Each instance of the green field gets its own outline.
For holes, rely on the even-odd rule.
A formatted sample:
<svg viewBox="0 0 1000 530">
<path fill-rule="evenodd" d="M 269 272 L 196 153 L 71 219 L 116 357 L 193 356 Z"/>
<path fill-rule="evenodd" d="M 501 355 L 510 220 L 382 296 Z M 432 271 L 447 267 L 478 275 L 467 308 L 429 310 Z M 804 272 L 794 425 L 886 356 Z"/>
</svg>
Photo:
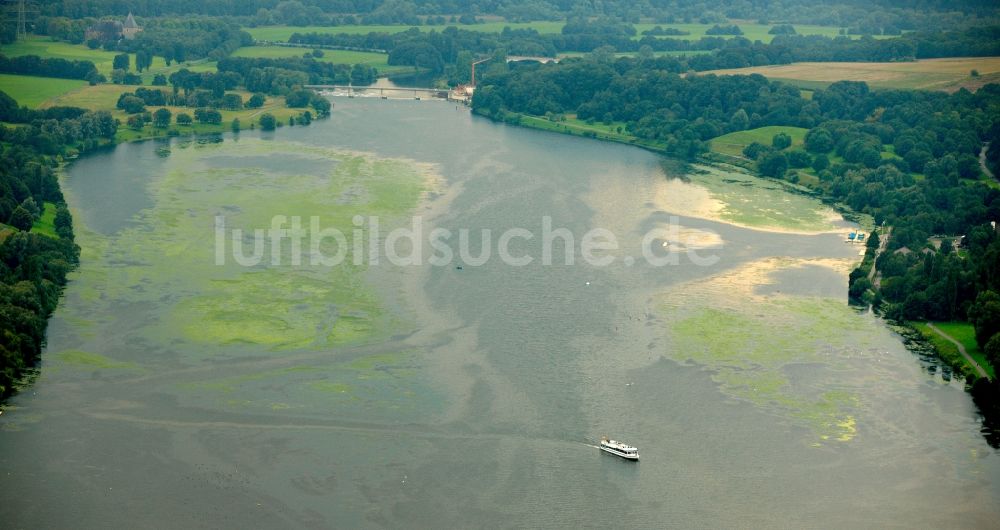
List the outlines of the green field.
<svg viewBox="0 0 1000 530">
<path fill-rule="evenodd" d="M 532 28 L 542 34 L 559 34 L 565 22 L 559 21 L 545 21 L 522 23 L 512 23 L 499 21 L 472 25 L 451 24 L 414 26 L 400 25 L 356 25 L 334 26 L 306 26 L 302 27 L 284 26 L 265 26 L 253 28 L 242 28 L 258 40 L 276 42 L 287 41 L 293 33 L 347 34 L 396 33 L 415 27 L 422 31 L 440 31 L 451 26 L 465 30 L 499 34 L 505 26 L 514 29 Z M 658 38 L 667 38 L 687 40 L 698 40 L 707 35 L 704 33 L 715 24 L 666 24 L 642 23 L 634 25 L 637 31 L 636 39 L 643 37 L 642 32 L 653 28 L 658 25 L 663 28 L 673 28 L 689 32 L 688 36 L 663 36 Z M 743 37 L 752 41 L 759 40 L 770 43 L 774 36 L 767 33 L 773 25 L 735 22 L 743 32 Z M 834 37 L 839 35 L 840 27 L 809 25 L 794 25 L 800 35 L 819 35 Z M 874 38 L 890 38 L 880 36 Z M 861 38 L 855 35 L 851 38 Z M 726 38 L 733 37 L 722 35 Z"/>
<path fill-rule="evenodd" d="M 32 227 L 31 231 L 36 233 L 54 238 L 58 237 L 55 231 L 54 222 L 56 211 L 56 207 L 53 203 L 47 202 L 44 205 L 44 209 L 42 214 L 38 220 L 36 220 Z"/>
<path fill-rule="evenodd" d="M 99 50 L 92 50 L 83 45 L 75 45 L 64 42 L 53 41 L 47 37 L 31 36 L 25 40 L 21 40 L 11 44 L 0 46 L 0 53 L 10 57 L 26 55 L 36 55 L 43 58 L 60 58 L 70 60 L 88 60 L 93 62 L 100 72 L 106 75 L 112 70 L 113 59 L 116 53 Z"/>
<path fill-rule="evenodd" d="M 702 74 L 735 75 L 761 74 L 773 80 L 782 81 L 804 88 L 820 89 L 840 80 L 863 81 L 874 88 L 919 89 L 953 91 L 963 87 L 974 90 L 990 82 L 1000 82 L 1000 57 L 978 57 L 974 58 L 957 58 L 929 59 L 907 62 L 865 63 L 855 62 L 809 62 L 781 65 L 709 71 Z M 972 78 L 969 73 L 974 69 L 979 72 L 980 77 Z"/>
<path fill-rule="evenodd" d="M 396 33 L 405 31 L 412 27 L 416 27 L 422 31 L 441 31 L 446 28 L 452 26 L 467 30 L 491 33 L 499 33 L 505 27 L 516 29 L 532 28 L 541 33 L 547 33 L 551 34 L 560 33 L 564 23 L 560 21 L 554 22 L 541 21 L 524 23 L 493 22 L 471 25 L 452 24 L 415 26 L 399 25 L 356 25 L 334 26 L 306 26 L 302 27 L 286 26 L 265 26 L 253 28 L 248 27 L 243 29 L 252 35 L 254 39 L 259 40 L 277 42 L 287 41 L 293 33 L 349 34 L 388 33 Z"/>
<path fill-rule="evenodd" d="M 0 89 L 12 97 L 21 105 L 36 108 L 49 99 L 62 95 L 87 85 L 87 81 L 79 80 L 64 79 L 7 74 L 0 74 Z"/>
<path fill-rule="evenodd" d="M 47 37 L 39 36 L 31 36 L 26 39 L 11 44 L 0 46 L 0 53 L 10 57 L 26 55 L 36 55 L 43 58 L 60 58 L 70 60 L 88 60 L 93 62 L 100 73 L 109 77 L 113 67 L 113 58 L 118 53 L 101 50 L 91 50 L 86 46 L 54 41 Z M 215 69 L 215 63 L 204 60 L 191 61 L 183 63 L 174 63 L 170 66 L 166 65 L 165 60 L 161 57 L 154 57 L 151 67 L 141 74 L 144 84 L 150 84 L 155 74 L 162 73 L 167 75 L 182 68 L 187 68 L 193 71 L 210 71 Z M 132 67 L 134 68 L 134 53 L 130 57 Z"/>
<path fill-rule="evenodd" d="M 410 72 L 414 69 L 409 66 L 391 66 L 387 64 L 388 55 L 382 53 L 340 50 L 322 50 L 324 56 L 316 60 L 337 64 L 345 64 L 349 65 L 362 64 L 375 67 L 380 74 L 385 73 Z M 231 56 L 236 57 L 273 58 L 300 57 L 307 53 L 312 52 L 312 48 L 283 46 L 250 46 L 237 49 Z"/>
<path fill-rule="evenodd" d="M 784 132 L 792 137 L 792 146 L 788 149 L 793 149 L 802 145 L 806 133 L 809 129 L 787 126 L 768 126 L 755 129 L 735 132 L 720 136 L 711 140 L 711 151 L 735 157 L 743 157 L 742 152 L 745 147 L 754 142 L 769 146 L 771 145 L 773 136 L 780 132 Z"/>
</svg>

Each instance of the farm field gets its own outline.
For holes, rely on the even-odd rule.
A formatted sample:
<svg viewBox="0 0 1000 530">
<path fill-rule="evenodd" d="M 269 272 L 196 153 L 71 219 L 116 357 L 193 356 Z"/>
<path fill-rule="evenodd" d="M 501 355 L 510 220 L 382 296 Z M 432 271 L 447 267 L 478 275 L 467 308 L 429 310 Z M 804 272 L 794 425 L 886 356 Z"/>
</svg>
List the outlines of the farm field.
<svg viewBox="0 0 1000 530">
<path fill-rule="evenodd" d="M 514 29 L 534 29 L 541 33 L 560 33 L 565 22 L 560 21 L 550 22 L 545 21 L 522 23 L 514 23 L 498 21 L 471 25 L 453 24 L 412 26 L 404 25 L 354 25 L 332 26 L 306 26 L 302 27 L 286 26 L 263 26 L 254 28 L 250 27 L 242 28 L 258 40 L 277 42 L 287 41 L 293 33 L 351 34 L 386 33 L 395 33 L 405 31 L 412 27 L 416 27 L 422 31 L 440 31 L 450 26 L 473 31 L 479 31 L 489 33 L 499 33 L 505 26 Z"/>
<path fill-rule="evenodd" d="M 55 41 L 43 36 L 31 36 L 26 39 L 7 45 L 0 46 L 0 53 L 10 57 L 14 57 L 26 55 L 36 55 L 43 58 L 60 58 L 70 60 L 88 60 L 93 62 L 99 73 L 109 77 L 113 68 L 113 58 L 118 53 L 101 50 L 91 50 L 87 46 Z M 189 61 L 184 63 L 173 63 L 168 67 L 163 57 L 155 56 L 149 69 L 141 73 L 144 85 L 150 84 L 154 76 L 160 73 L 167 75 L 182 68 L 187 68 L 193 71 L 210 71 L 215 69 L 215 62 L 204 60 Z M 134 54 L 130 54 L 131 64 L 134 68 Z"/>
<path fill-rule="evenodd" d="M 47 37 L 37 36 L 30 36 L 26 39 L 0 46 L 0 53 L 9 57 L 14 57 L 26 55 L 36 55 L 43 58 L 60 58 L 68 60 L 87 60 L 92 61 L 101 73 L 107 75 L 112 69 L 113 59 L 116 53 L 104 51 L 100 49 L 92 50 L 83 45 L 76 45 L 64 42 L 53 41 Z"/>
<path fill-rule="evenodd" d="M 258 40 L 277 42 L 286 41 L 294 33 L 350 34 L 387 33 L 396 33 L 415 27 L 422 31 L 440 31 L 450 26 L 471 31 L 498 33 L 506 27 L 513 29 L 534 29 L 543 34 L 555 34 L 560 33 L 565 23 L 561 21 L 548 21 L 521 23 L 513 23 L 499 21 L 472 25 L 451 24 L 414 26 L 400 25 L 360 25 L 295 27 L 291 26 L 265 26 L 253 28 L 242 28 Z M 673 28 L 689 32 L 689 35 L 660 37 L 689 40 L 697 40 L 705 36 L 705 32 L 715 24 L 671 24 L 641 23 L 634 25 L 637 31 L 636 39 L 642 38 L 642 32 L 658 26 L 665 28 Z M 768 34 L 772 25 L 733 22 L 741 27 L 746 39 L 768 42 L 775 36 Z M 840 28 L 831 26 L 795 25 L 797 32 L 803 35 L 821 35 L 833 37 L 838 36 Z M 881 35 L 875 38 L 888 38 Z M 861 36 L 850 36 L 857 39 Z"/>
<path fill-rule="evenodd" d="M 337 64 L 362 64 L 375 67 L 380 74 L 387 73 L 410 72 L 414 69 L 409 66 L 391 66 L 387 64 L 388 55 L 381 53 L 341 50 L 335 50 L 323 49 L 323 57 L 316 60 Z M 300 57 L 312 51 L 312 48 L 283 46 L 250 46 L 237 49 L 231 56 L 236 57 L 275 58 L 294 57 Z"/>
<path fill-rule="evenodd" d="M 49 99 L 59 96 L 87 85 L 87 81 L 11 74 L 0 74 L 0 89 L 16 100 L 18 104 L 32 108 L 36 108 Z"/>
<path fill-rule="evenodd" d="M 771 145 L 773 136 L 780 132 L 784 132 L 792 138 L 792 145 L 787 149 L 792 150 L 802 146 L 807 129 L 803 128 L 787 126 L 768 126 L 755 129 L 734 132 L 711 139 L 711 151 L 731 156 L 742 157 L 742 152 L 744 148 L 754 142 L 769 146 Z"/>
<path fill-rule="evenodd" d="M 92 86 L 85 86 L 73 91 L 51 98 L 41 105 L 43 108 L 54 106 L 73 106 L 93 110 L 113 110 L 121 93 L 134 91 L 137 87 L 135 86 L 108 84 L 100 84 Z"/>
<path fill-rule="evenodd" d="M 761 74 L 771 79 L 784 81 L 806 88 L 822 88 L 838 80 L 864 81 L 874 88 L 919 89 L 953 91 L 963 87 L 974 90 L 988 83 L 1000 81 L 1000 57 L 982 57 L 978 58 L 952 58 L 919 60 L 912 62 L 867 63 L 847 62 L 814 63 L 810 62 L 785 65 L 709 71 L 701 74 L 740 75 Z M 974 68 L 980 73 L 978 78 L 971 77 L 970 73 Z"/>
</svg>

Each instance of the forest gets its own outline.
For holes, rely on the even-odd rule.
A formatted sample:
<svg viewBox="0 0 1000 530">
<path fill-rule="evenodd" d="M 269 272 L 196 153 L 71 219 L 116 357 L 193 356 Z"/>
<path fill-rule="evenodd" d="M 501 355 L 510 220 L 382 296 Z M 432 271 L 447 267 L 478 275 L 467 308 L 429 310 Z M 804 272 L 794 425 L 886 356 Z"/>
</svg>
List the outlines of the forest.
<svg viewBox="0 0 1000 530">
<path fill-rule="evenodd" d="M 634 22 L 643 17 L 666 23 L 682 22 L 723 23 L 727 18 L 751 20 L 783 20 L 787 22 L 856 27 L 862 29 L 891 26 L 903 29 L 919 29 L 994 14 L 996 5 L 988 0 L 925 0 L 908 4 L 913 7 L 903 8 L 891 0 L 837 0 L 830 2 L 815 0 L 784 0 L 760 2 L 748 2 L 744 0 L 648 0 L 641 2 L 622 0 L 591 2 L 579 0 L 486 0 L 473 3 L 456 0 L 253 0 L 235 3 L 228 0 L 176 0 L 168 2 L 160 0 L 39 0 L 39 8 L 43 15 L 78 18 L 120 15 L 123 9 L 145 16 L 196 15 L 241 17 L 265 24 L 320 25 L 369 23 L 376 24 L 417 24 L 429 17 L 447 17 L 448 22 L 455 22 L 464 15 L 470 23 L 474 17 L 488 15 L 501 16 L 511 21 L 558 20 L 573 15 L 615 17 Z"/>
</svg>

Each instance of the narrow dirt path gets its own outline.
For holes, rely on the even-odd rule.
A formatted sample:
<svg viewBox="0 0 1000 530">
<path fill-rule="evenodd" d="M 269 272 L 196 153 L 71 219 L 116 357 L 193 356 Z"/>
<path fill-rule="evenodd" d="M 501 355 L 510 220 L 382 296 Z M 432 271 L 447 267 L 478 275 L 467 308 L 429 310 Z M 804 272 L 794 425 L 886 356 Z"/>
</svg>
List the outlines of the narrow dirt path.
<svg viewBox="0 0 1000 530">
<path fill-rule="evenodd" d="M 875 263 L 886 248 L 892 231 L 892 227 L 886 227 L 883 234 L 879 234 L 879 246 L 876 250 L 872 267 L 869 273 L 868 278 L 876 291 L 880 286 L 881 274 L 876 274 L 876 270 Z"/>
<path fill-rule="evenodd" d="M 982 170 L 987 176 L 991 178 L 995 178 L 995 176 L 989 168 L 986 162 L 986 156 L 990 143 L 986 142 L 983 146 L 980 153 L 979 158 L 979 162 Z"/>
<path fill-rule="evenodd" d="M 928 322 L 927 326 L 942 337 L 956 345 L 961 354 L 977 371 L 980 377 L 988 378 L 988 376 L 984 369 L 967 353 L 965 347 L 958 341 L 938 328 L 932 323 Z"/>
</svg>

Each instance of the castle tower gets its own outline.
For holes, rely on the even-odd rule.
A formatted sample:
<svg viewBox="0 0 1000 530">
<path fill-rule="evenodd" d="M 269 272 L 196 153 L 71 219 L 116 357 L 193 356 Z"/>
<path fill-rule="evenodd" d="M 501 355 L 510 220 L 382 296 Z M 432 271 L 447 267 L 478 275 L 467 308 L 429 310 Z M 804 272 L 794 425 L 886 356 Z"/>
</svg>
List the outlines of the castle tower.
<svg viewBox="0 0 1000 530">
<path fill-rule="evenodd" d="M 131 12 L 130 11 L 128 15 L 122 26 L 122 36 L 126 39 L 133 39 L 138 32 L 142 31 L 142 29 L 136 22 Z"/>
</svg>

